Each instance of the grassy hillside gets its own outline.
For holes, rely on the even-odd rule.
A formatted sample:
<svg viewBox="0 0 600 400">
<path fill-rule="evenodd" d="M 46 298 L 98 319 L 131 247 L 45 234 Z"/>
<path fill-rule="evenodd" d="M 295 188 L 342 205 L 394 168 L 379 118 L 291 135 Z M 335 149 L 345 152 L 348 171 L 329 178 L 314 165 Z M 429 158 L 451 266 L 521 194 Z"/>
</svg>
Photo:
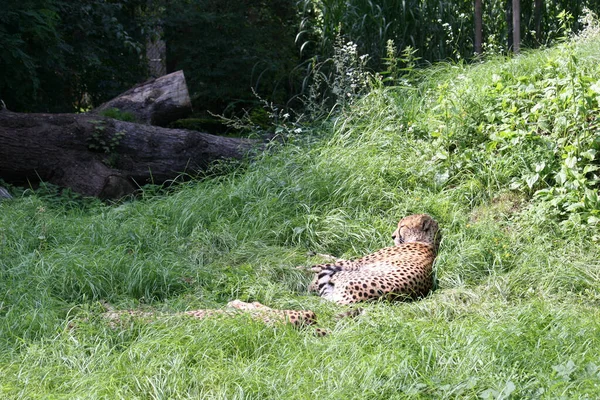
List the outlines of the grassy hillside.
<svg viewBox="0 0 600 400">
<path fill-rule="evenodd" d="M 255 399 L 526 398 L 596 398 L 600 392 L 600 263 L 597 186 L 600 80 L 600 40 L 571 41 L 560 47 L 471 66 L 441 65 L 411 75 L 407 85 L 376 89 L 335 118 L 317 126 L 307 126 L 252 164 L 225 166 L 227 175 L 184 184 L 171 195 L 145 195 L 142 199 L 115 206 L 31 193 L 0 203 L 0 398 L 184 398 Z M 436 267 L 440 288 L 422 302 L 365 304 L 365 313 L 354 320 L 333 318 L 342 308 L 305 293 L 310 277 L 294 267 L 320 262 L 313 252 L 352 258 L 391 244 L 393 226 L 404 215 L 426 211 L 440 221 L 444 236 Z M 132 308 L 169 313 L 196 308 L 217 308 L 236 298 L 280 308 L 314 309 L 330 335 L 322 338 L 287 327 L 271 327 L 242 318 L 196 321 L 171 315 L 153 322 L 136 321 L 118 330 L 99 317 L 102 299 L 119 309 Z"/>
</svg>

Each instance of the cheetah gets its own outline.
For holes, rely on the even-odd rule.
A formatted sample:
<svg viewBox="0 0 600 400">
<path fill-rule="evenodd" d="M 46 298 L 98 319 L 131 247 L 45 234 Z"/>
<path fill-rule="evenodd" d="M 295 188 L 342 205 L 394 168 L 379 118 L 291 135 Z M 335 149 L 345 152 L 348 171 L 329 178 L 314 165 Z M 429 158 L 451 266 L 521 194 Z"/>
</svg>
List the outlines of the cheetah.
<svg viewBox="0 0 600 400">
<path fill-rule="evenodd" d="M 202 309 L 183 312 L 175 315 L 184 315 L 194 318 L 201 319 L 219 316 L 232 316 L 246 314 L 255 319 L 271 325 L 279 323 L 288 323 L 297 328 L 302 328 L 316 324 L 316 316 L 314 312 L 309 310 L 287 310 L 273 309 L 258 302 L 247 303 L 237 299 L 227 303 L 226 309 Z M 136 318 L 146 320 L 153 320 L 164 314 L 160 314 L 135 310 L 126 310 L 116 311 L 108 303 L 103 304 L 107 311 L 101 315 L 109 321 L 109 325 L 113 328 L 118 327 L 120 323 L 124 322 L 132 318 Z M 327 333 L 319 328 L 315 328 L 315 333 L 319 336 L 323 336 Z"/>
<path fill-rule="evenodd" d="M 393 300 L 409 300 L 425 297 L 432 291 L 434 280 L 432 267 L 440 244 L 441 236 L 437 222 L 427 214 L 409 215 L 398 222 L 398 227 L 392 235 L 395 246 L 384 248 L 374 253 L 355 260 L 339 260 L 333 263 L 321 264 L 311 267 L 311 271 L 317 273 L 316 279 L 319 295 L 325 299 L 341 304 L 348 304 L 381 298 Z"/>
</svg>

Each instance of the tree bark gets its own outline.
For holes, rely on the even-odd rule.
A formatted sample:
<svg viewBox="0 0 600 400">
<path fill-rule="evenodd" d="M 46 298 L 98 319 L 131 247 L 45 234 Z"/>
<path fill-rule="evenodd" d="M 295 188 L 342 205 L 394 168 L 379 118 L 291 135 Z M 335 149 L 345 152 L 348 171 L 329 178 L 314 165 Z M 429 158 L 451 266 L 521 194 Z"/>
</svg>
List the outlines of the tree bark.
<svg viewBox="0 0 600 400">
<path fill-rule="evenodd" d="M 514 0 L 506 0 L 505 7 L 505 16 L 507 28 L 507 51 L 511 51 L 513 47 L 513 19 L 512 14 L 513 16 L 512 1 Z"/>
<path fill-rule="evenodd" d="M 520 34 L 520 0 L 512 0 L 512 16 L 513 22 L 512 20 L 513 30 L 513 54 L 519 54 L 520 50 L 520 43 L 521 39 Z"/>
<path fill-rule="evenodd" d="M 183 173 L 195 173 L 203 170 L 213 161 L 225 158 L 241 158 L 259 146 L 258 142 L 247 139 L 221 137 L 199 132 L 179 129 L 171 129 L 120 121 L 93 114 L 22 114 L 0 109 L 0 178 L 10 182 L 45 181 L 69 188 L 85 196 L 95 196 L 106 199 L 115 199 L 131 193 L 143 184 L 150 183 L 160 184 Z"/>
<path fill-rule="evenodd" d="M 483 33 L 482 0 L 475 0 L 474 7 L 474 47 L 475 53 L 479 55 L 482 54 L 482 43 Z"/>
<path fill-rule="evenodd" d="M 536 38 L 538 46 L 541 45 L 543 39 L 542 24 L 543 7 L 544 5 L 543 0 L 535 0 L 534 5 L 534 28 L 536 32 Z"/>
<path fill-rule="evenodd" d="M 166 126 L 171 122 L 181 118 L 190 113 L 192 109 L 189 95 L 183 71 L 178 71 L 145 82 L 133 88 L 113 99 L 101 105 L 92 111 L 92 113 L 99 113 L 108 109 L 116 108 L 123 112 L 131 113 L 135 118 L 136 122 L 149 125 Z"/>
</svg>

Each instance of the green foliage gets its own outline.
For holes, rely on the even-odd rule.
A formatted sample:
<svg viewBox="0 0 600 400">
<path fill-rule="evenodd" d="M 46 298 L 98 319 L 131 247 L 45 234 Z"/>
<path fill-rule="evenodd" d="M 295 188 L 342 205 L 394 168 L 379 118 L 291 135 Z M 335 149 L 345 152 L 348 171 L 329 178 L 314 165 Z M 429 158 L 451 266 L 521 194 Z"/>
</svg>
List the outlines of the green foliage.
<svg viewBox="0 0 600 400">
<path fill-rule="evenodd" d="M 301 107 L 300 97 L 316 97 L 309 91 L 321 87 L 320 79 L 330 77 L 337 67 L 332 60 L 339 59 L 338 51 L 350 42 L 364 59 L 360 62 L 374 71 L 385 71 L 388 84 L 392 83 L 389 67 L 392 59 L 398 60 L 393 76 L 401 76 L 403 70 L 440 60 L 472 59 L 472 1 L 440 1 L 290 0 L 264 1 L 179 0 L 170 2 L 139 0 L 23 0 L 5 0 L 0 18 L 0 97 L 10 109 L 17 111 L 84 111 L 122 92 L 146 77 L 143 45 L 159 25 L 164 27 L 164 37 L 168 44 L 168 70 L 185 70 L 195 106 L 205 118 L 206 110 L 229 117 L 257 107 L 259 103 L 251 89 L 280 106 Z M 544 46 L 563 39 L 572 31 L 579 32 L 584 8 L 598 9 L 599 0 L 566 1 L 543 0 L 542 8 L 536 11 L 533 1 L 522 3 L 523 47 Z M 484 6 L 484 47 L 487 54 L 506 53 L 509 27 L 505 9 L 510 2 L 494 0 Z M 336 103 L 326 91 L 319 94 L 328 107 Z M 407 62 L 403 56 L 408 48 L 413 53 Z"/>
<path fill-rule="evenodd" d="M 226 130 L 226 128 L 220 120 L 213 118 L 185 118 L 187 119 L 182 119 L 172 122 L 168 127 L 179 129 L 185 129 L 211 133 L 217 134 Z"/>
<path fill-rule="evenodd" d="M 315 57 L 307 71 L 307 75 L 304 80 L 307 87 L 307 94 L 302 97 L 304 116 L 313 121 L 321 119 L 328 116 L 337 109 L 341 110 L 352 104 L 368 91 L 373 76 L 366 70 L 366 55 L 359 55 L 356 43 L 350 42 L 344 43 L 338 36 L 333 56 L 325 61 L 317 63 Z"/>
<path fill-rule="evenodd" d="M 90 150 L 103 152 L 108 154 L 113 153 L 126 133 L 122 132 L 115 132 L 112 134 L 107 133 L 105 122 L 101 120 L 91 121 L 94 125 L 94 130 L 91 135 L 88 142 L 88 147 Z"/>
<path fill-rule="evenodd" d="M 141 47 L 139 42 L 141 32 L 135 24 L 133 13 L 137 2 L 121 2 L 82 0 L 74 1 L 52 0 L 3 0 L 0 18 L 0 96 L 9 109 L 16 111 L 45 111 L 56 112 L 77 111 L 88 108 L 112 97 L 130 87 L 144 77 L 144 60 L 140 57 Z"/>
<path fill-rule="evenodd" d="M 452 181 L 467 173 L 478 174 L 482 166 L 494 168 L 500 177 L 504 171 L 512 189 L 532 194 L 541 201 L 540 206 L 546 207 L 562 219 L 567 219 L 577 224 L 582 220 L 592 224 L 599 222 L 600 204 L 597 197 L 599 160 L 597 154 L 599 147 L 597 118 L 598 100 L 597 88 L 600 71 L 596 63 L 582 58 L 582 53 L 576 51 L 572 44 L 566 44 L 551 53 L 540 53 L 519 64 L 519 71 L 510 63 L 495 70 L 487 81 L 461 76 L 459 81 L 444 84 L 435 89 L 438 95 L 424 124 L 438 126 L 430 132 L 439 148 L 434 157 L 447 169 L 442 173 L 442 179 Z"/>
<path fill-rule="evenodd" d="M 39 212 L 44 212 L 48 209 L 57 214 L 68 214 L 75 211 L 83 212 L 89 210 L 94 210 L 103 205 L 99 199 L 91 197 L 86 197 L 74 192 L 69 188 L 65 188 L 45 182 L 41 182 L 37 188 L 33 189 L 29 188 L 21 192 L 21 196 L 25 197 L 34 196 L 43 202 L 44 206 L 38 209 Z"/>
<path fill-rule="evenodd" d="M 388 0 L 380 2 L 357 0 L 346 2 L 335 0 L 306 0 L 302 2 L 304 12 L 303 29 L 300 38 L 306 51 L 322 55 L 332 54 L 336 36 L 341 36 L 358 44 L 359 52 L 370 56 L 371 66 L 377 70 L 382 70 L 380 63 L 386 56 L 386 48 L 388 40 L 392 40 L 399 50 L 409 46 L 419 50 L 418 56 L 430 61 L 442 60 L 450 57 L 456 51 L 465 58 L 472 54 L 472 46 L 470 42 L 472 27 L 472 2 L 428 2 Z M 448 31 L 460 38 L 460 43 L 453 43 L 448 47 Z M 446 29 L 442 26 L 442 22 L 448 25 Z"/>
<path fill-rule="evenodd" d="M 426 63 L 450 59 L 471 59 L 473 55 L 473 1 L 442 1 L 386 0 L 376 2 L 368 0 L 304 0 L 299 2 L 303 18 L 298 38 L 303 54 L 328 58 L 333 54 L 336 38 L 341 35 L 345 40 L 357 43 L 359 54 L 369 54 L 371 67 L 377 71 L 385 70 L 385 59 L 390 57 L 388 41 L 392 40 L 396 48 L 402 50 L 410 46 L 417 51 L 416 55 Z M 573 2 L 544 0 L 538 15 L 534 8 L 534 2 L 521 2 L 522 46 L 532 48 L 548 45 L 560 39 L 573 30 L 578 31 L 581 27 L 577 22 L 585 7 L 594 10 L 600 5 L 597 0 L 592 0 Z M 504 0 L 494 0 L 483 3 L 484 46 L 487 53 L 504 53 L 508 50 L 509 34 L 513 28 L 506 23 L 511 19 L 505 15 L 510 11 L 511 3 Z M 576 22 L 570 27 L 564 24 L 567 15 Z"/>
<path fill-rule="evenodd" d="M 247 136 L 252 133 L 248 129 L 244 129 L 241 127 L 229 126 L 222 118 L 218 119 L 213 117 L 211 118 L 187 118 L 178 120 L 171 123 L 169 127 L 177 129 L 186 129 L 209 133 L 221 136 L 236 137 L 242 137 Z M 266 112 L 261 108 L 253 108 L 252 111 L 253 115 L 261 115 L 260 121 L 263 122 L 262 114 Z M 256 117 L 254 120 L 258 120 Z"/>
<path fill-rule="evenodd" d="M 169 70 L 184 69 L 194 105 L 199 109 L 228 115 L 243 108 L 249 108 L 257 103 L 251 89 L 281 105 L 298 92 L 295 68 L 299 62 L 294 42 L 297 27 L 295 2 L 291 0 L 263 1 L 240 0 L 191 0 L 174 2 L 166 9 L 164 18 L 165 36 L 168 43 L 168 56 Z"/>
<path fill-rule="evenodd" d="M 100 115 L 118 120 L 129 122 L 135 122 L 135 117 L 131 112 L 125 111 L 121 111 L 120 109 L 116 108 L 110 108 L 100 112 Z"/>
</svg>

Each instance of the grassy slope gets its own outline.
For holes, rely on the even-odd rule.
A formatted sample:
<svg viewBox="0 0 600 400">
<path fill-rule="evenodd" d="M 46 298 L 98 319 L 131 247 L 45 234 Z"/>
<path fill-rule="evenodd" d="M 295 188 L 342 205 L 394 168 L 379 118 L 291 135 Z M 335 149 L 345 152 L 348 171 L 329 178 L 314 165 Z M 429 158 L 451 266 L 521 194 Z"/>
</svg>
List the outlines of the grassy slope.
<svg viewBox="0 0 600 400">
<path fill-rule="evenodd" d="M 472 67 L 438 66 L 423 74 L 419 88 L 397 88 L 375 91 L 335 121 L 293 140 L 245 169 L 234 169 L 224 177 L 187 184 L 171 196 L 151 197 L 116 207 L 64 205 L 44 196 L 28 196 L 0 204 L 0 395 L 4 398 L 335 398 L 519 398 L 596 397 L 600 391 L 600 315 L 599 252 L 592 227 L 557 221 L 567 218 L 539 198 L 531 199 L 532 190 L 553 184 L 549 174 L 530 189 L 524 182 L 541 159 L 559 169 L 561 160 L 548 141 L 557 140 L 553 135 L 511 134 L 532 113 L 518 101 L 522 82 L 543 93 L 551 77 L 569 70 L 569 60 L 576 56 L 578 72 L 593 82 L 600 80 L 598 41 L 528 54 L 513 60 L 496 60 Z M 389 244 L 393 224 L 403 215 L 422 211 L 436 216 L 445 231 L 437 268 L 440 289 L 425 300 L 413 303 L 365 305 L 366 313 L 354 320 L 334 320 L 339 308 L 304 293 L 309 278 L 293 267 L 320 261 L 307 255 L 310 250 L 350 258 Z M 194 321 L 174 316 L 150 323 L 138 322 L 116 331 L 98 317 L 102 298 L 121 308 L 142 308 L 168 312 L 221 306 L 233 298 L 259 301 L 272 307 L 313 308 L 331 335 L 321 338 L 286 327 L 271 328 L 245 319 Z M 562 112 L 572 126 L 565 108 L 551 109 L 543 110 L 550 117 Z M 593 114 L 599 104 L 583 105 Z M 542 102 L 524 95 L 523 102 Z M 531 123 L 542 127 L 542 116 Z"/>
</svg>

